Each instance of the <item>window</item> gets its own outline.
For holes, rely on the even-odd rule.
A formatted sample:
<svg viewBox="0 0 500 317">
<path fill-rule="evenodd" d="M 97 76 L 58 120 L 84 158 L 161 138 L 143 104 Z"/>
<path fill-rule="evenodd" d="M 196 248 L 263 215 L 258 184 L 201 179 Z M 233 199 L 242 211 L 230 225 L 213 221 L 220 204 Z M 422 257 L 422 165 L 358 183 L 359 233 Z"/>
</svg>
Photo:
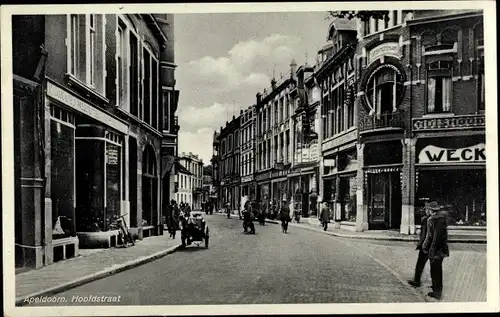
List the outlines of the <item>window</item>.
<svg viewBox="0 0 500 317">
<path fill-rule="evenodd" d="M 371 32 L 370 28 L 371 24 L 371 21 L 369 20 L 367 21 L 365 21 L 363 27 L 364 25 L 364 35 L 366 36 L 370 34 Z"/>
<path fill-rule="evenodd" d="M 81 17 L 78 15 L 72 14 L 69 21 L 70 27 L 70 33 L 69 37 L 70 43 L 70 53 L 68 57 L 70 61 L 69 65 L 69 73 L 73 75 L 78 76 L 79 68 L 79 59 L 80 61 L 79 52 L 79 46 L 80 42 L 79 35 L 79 21 Z"/>
<path fill-rule="evenodd" d="M 125 85 L 127 72 L 128 72 L 126 64 L 127 53 L 125 43 L 126 45 L 126 32 L 124 27 L 119 22 L 118 29 L 117 40 L 116 44 L 117 50 L 117 102 L 117 106 L 122 107 L 122 108 L 126 106 L 126 92 Z"/>
<path fill-rule="evenodd" d="M 375 22 L 374 23 L 374 31 L 375 33 L 379 31 L 379 20 L 378 20 L 371 18 L 371 21 Z"/>
<path fill-rule="evenodd" d="M 394 10 L 393 13 L 393 25 L 397 25 L 398 23 L 398 10 Z"/>
<path fill-rule="evenodd" d="M 348 91 L 348 96 L 347 94 L 348 99 L 347 106 L 347 128 L 354 126 L 354 91 L 353 87 L 350 87 Z"/>
<path fill-rule="evenodd" d="M 89 75 L 87 80 L 87 84 L 91 86 L 95 86 L 95 69 L 96 47 L 96 27 L 95 23 L 96 23 L 94 14 L 89 14 L 89 33 L 88 52 L 89 56 L 88 61 L 89 61 L 88 68 Z"/>
<path fill-rule="evenodd" d="M 158 88 L 159 84 L 158 73 L 158 62 L 154 59 L 152 57 L 151 64 L 151 84 L 152 106 L 152 112 L 151 117 L 152 125 L 155 129 L 159 130 L 158 117 Z"/>
<path fill-rule="evenodd" d="M 279 121 L 277 120 L 279 120 L 278 117 L 278 103 L 277 101 L 274 105 L 274 125 L 277 125 Z"/>
<path fill-rule="evenodd" d="M 162 100 L 163 102 L 163 129 L 170 132 L 170 123 L 169 119 L 170 115 L 170 99 L 171 93 L 168 91 L 164 91 Z"/>
<path fill-rule="evenodd" d="M 426 113 L 436 113 L 451 112 L 451 94 L 452 90 L 451 65 L 450 61 L 437 60 L 428 64 L 427 78 L 427 104 Z"/>
<path fill-rule="evenodd" d="M 366 96 L 369 104 L 371 105 L 373 111 L 379 115 L 381 114 L 394 112 L 397 108 L 397 103 L 402 95 L 403 91 L 403 81 L 402 76 L 399 71 L 393 66 L 389 64 L 384 64 L 377 69 L 372 75 L 368 82 L 368 91 Z"/>
<path fill-rule="evenodd" d="M 137 38 L 134 34 L 130 34 L 130 79 L 129 83 L 130 87 L 130 111 L 134 116 L 139 117 L 138 109 L 139 101 L 139 57 L 138 42 Z"/>
<path fill-rule="evenodd" d="M 143 119 L 146 123 L 151 124 L 151 94 L 151 58 L 149 53 L 147 49 L 143 48 L 144 77 L 143 78 L 143 97 L 142 95 L 143 104 L 142 102 L 143 107 L 142 111 L 143 115 Z"/>
</svg>

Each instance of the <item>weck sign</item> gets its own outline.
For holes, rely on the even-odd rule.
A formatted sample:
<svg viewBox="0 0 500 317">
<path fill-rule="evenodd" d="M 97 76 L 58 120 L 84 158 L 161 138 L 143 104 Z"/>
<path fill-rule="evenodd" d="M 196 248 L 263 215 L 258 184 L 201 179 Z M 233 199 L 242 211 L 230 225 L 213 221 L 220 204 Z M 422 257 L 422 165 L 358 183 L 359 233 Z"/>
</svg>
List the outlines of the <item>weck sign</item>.
<svg viewBox="0 0 500 317">
<path fill-rule="evenodd" d="M 454 149 L 450 149 L 438 147 L 431 145 L 429 145 L 422 149 L 418 157 L 418 163 L 425 164 L 435 164 L 446 163 L 450 164 L 459 163 L 483 163 L 486 161 L 485 150 L 485 143 L 481 143 L 476 145 L 464 148 Z"/>
</svg>

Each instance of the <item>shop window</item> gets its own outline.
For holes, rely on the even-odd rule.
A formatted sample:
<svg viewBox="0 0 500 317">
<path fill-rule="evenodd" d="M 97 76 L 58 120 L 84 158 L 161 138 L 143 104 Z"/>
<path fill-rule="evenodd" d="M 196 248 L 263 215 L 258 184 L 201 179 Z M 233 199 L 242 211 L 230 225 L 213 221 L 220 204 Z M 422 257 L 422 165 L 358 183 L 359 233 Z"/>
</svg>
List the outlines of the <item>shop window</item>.
<svg viewBox="0 0 500 317">
<path fill-rule="evenodd" d="M 435 61 L 428 64 L 427 94 L 427 104 L 426 113 L 446 113 L 451 111 L 452 88 L 451 67 L 451 61 Z"/>
<path fill-rule="evenodd" d="M 396 67 L 388 64 L 384 64 L 377 69 L 368 81 L 367 99 L 373 110 L 373 112 L 379 115 L 389 113 L 396 111 L 398 104 L 397 104 L 403 93 L 403 79 L 402 75 Z"/>
</svg>

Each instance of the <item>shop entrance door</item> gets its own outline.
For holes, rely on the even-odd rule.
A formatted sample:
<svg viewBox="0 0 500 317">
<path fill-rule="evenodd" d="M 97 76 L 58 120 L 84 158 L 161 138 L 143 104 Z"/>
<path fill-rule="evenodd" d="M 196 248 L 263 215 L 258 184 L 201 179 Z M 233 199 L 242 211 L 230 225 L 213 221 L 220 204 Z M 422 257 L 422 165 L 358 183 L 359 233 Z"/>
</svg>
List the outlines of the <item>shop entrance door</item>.
<svg viewBox="0 0 500 317">
<path fill-rule="evenodd" d="M 398 173 L 379 173 L 377 174 L 369 174 L 368 203 L 369 229 L 397 229 L 400 227 L 401 215 L 401 193 Z"/>
</svg>

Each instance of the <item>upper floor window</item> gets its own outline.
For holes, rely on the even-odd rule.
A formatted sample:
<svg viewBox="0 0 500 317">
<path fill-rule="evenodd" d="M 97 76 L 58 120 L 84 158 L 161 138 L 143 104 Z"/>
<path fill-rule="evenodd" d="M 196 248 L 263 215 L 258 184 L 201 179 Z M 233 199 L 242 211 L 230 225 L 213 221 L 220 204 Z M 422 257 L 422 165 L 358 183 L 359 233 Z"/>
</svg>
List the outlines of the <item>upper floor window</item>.
<svg viewBox="0 0 500 317">
<path fill-rule="evenodd" d="M 426 113 L 445 113 L 451 111 L 452 89 L 451 61 L 437 60 L 439 61 L 434 61 L 428 64 L 428 68 L 427 73 L 428 77 L 427 82 L 427 104 Z"/>
<path fill-rule="evenodd" d="M 88 83 L 92 86 L 96 85 L 95 84 L 95 72 L 96 50 L 96 26 L 95 15 L 90 13 L 89 18 L 89 44 L 88 42 L 89 61 L 88 65 L 89 73 Z"/>
<path fill-rule="evenodd" d="M 372 75 L 368 82 L 367 93 L 367 99 L 371 106 L 373 111 L 378 114 L 389 113 L 396 111 L 397 107 L 397 103 L 402 95 L 403 91 L 403 77 L 397 68 L 388 64 L 384 64 L 377 69 Z"/>
<path fill-rule="evenodd" d="M 99 54 L 99 52 L 103 52 L 105 44 L 105 38 L 103 30 L 105 15 L 89 14 L 72 14 L 67 16 L 67 72 L 72 75 L 71 79 L 78 79 L 77 84 L 82 83 L 104 94 L 105 85 L 103 76 L 105 68 L 104 54 Z"/>
<path fill-rule="evenodd" d="M 371 32 L 370 27 L 371 29 L 371 22 L 370 20 L 363 22 L 364 30 L 364 34 L 365 36 L 370 34 Z"/>
<path fill-rule="evenodd" d="M 116 46 L 117 54 L 117 106 L 124 108 L 127 106 L 126 97 L 126 84 L 128 71 L 127 62 L 127 48 L 126 27 L 119 21 L 118 25 Z"/>
</svg>

